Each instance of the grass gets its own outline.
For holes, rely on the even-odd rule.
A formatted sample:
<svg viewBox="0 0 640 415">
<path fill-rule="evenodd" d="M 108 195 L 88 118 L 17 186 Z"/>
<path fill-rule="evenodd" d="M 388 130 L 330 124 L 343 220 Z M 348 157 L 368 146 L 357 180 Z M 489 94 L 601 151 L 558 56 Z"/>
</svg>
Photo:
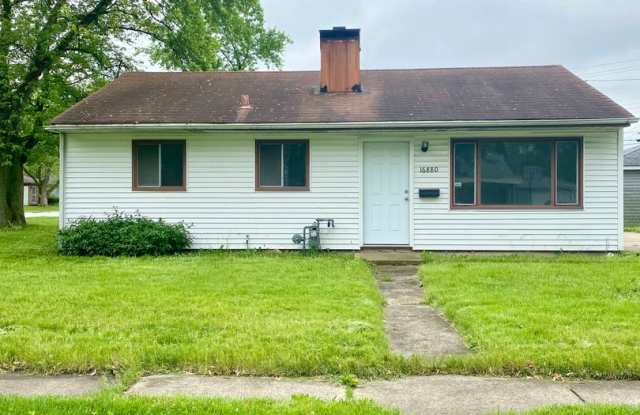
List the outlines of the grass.
<svg viewBox="0 0 640 415">
<path fill-rule="evenodd" d="M 527 415 L 640 415 L 640 407 L 628 406 L 600 405 L 589 405 L 553 406 L 537 409 L 523 413 L 521 412 L 500 412 L 500 414 Z"/>
<path fill-rule="evenodd" d="M 429 255 L 421 271 L 430 302 L 440 307 L 463 335 L 473 354 L 429 360 L 417 358 L 405 359 L 390 354 L 382 325 L 382 300 L 367 264 L 348 255 L 203 252 L 160 258 L 86 258 L 57 256 L 55 249 L 56 218 L 32 218 L 26 228 L 0 231 L 0 370 L 23 370 L 44 374 L 93 372 L 120 375 L 123 385 L 140 374 L 189 371 L 194 373 L 287 376 L 331 376 L 337 380 L 413 374 L 451 373 L 501 375 L 533 375 L 614 379 L 621 378 L 640 379 L 640 266 L 638 256 L 593 256 L 566 254 L 554 256 L 459 256 Z"/>
<path fill-rule="evenodd" d="M 59 257 L 55 251 L 56 218 L 33 218 L 25 229 L 0 231 L 0 370 L 20 370 L 47 374 L 97 371 L 101 373 L 150 373 L 185 371 L 207 374 L 240 374 L 298 376 L 353 374 L 360 377 L 379 376 L 394 370 L 399 359 L 390 356 L 382 324 L 382 300 L 367 265 L 351 256 L 253 253 L 203 252 L 171 257 L 115 258 Z"/>
<path fill-rule="evenodd" d="M 49 206 L 41 206 L 37 205 L 31 206 L 25 206 L 24 209 L 25 212 L 33 213 L 52 212 L 57 212 L 59 209 L 57 202 L 52 204 L 47 205 Z"/>
<path fill-rule="evenodd" d="M 570 376 L 600 378 L 640 378 L 640 261 L 637 255 L 595 256 L 566 254 L 549 257 L 520 255 L 504 256 L 458 256 L 428 255 L 421 272 L 428 294 L 428 302 L 440 307 L 463 335 L 475 353 L 470 356 L 448 360 L 442 363 L 443 370 L 470 373 L 517 375 Z"/>
<path fill-rule="evenodd" d="M 635 225 L 637 226 L 625 226 L 624 230 L 625 232 L 629 232 L 640 233 L 640 225 Z"/>
<path fill-rule="evenodd" d="M 140 414 L 151 415 L 264 415 L 304 415 L 308 414 L 323 415 L 400 415 L 397 411 L 385 410 L 367 401 L 332 401 L 326 402 L 304 397 L 297 397 L 289 401 L 255 400 L 225 400 L 174 398 L 141 398 L 131 397 L 127 398 L 106 395 L 92 398 L 28 398 L 0 397 L 0 407 L 3 415 L 114 415 Z"/>
</svg>

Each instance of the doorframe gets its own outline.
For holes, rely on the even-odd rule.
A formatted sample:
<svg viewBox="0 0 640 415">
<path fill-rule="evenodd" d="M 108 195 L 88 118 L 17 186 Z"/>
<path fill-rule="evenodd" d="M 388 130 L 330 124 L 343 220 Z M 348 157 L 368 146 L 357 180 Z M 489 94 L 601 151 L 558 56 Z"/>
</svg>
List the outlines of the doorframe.
<svg viewBox="0 0 640 415">
<path fill-rule="evenodd" d="M 380 138 L 379 134 L 372 135 L 362 134 L 358 136 L 359 162 L 360 166 L 359 171 L 359 217 L 360 239 L 359 243 L 360 249 L 373 246 L 380 246 L 378 245 L 365 245 L 364 240 L 364 157 L 364 143 L 369 142 L 400 143 L 404 143 L 408 144 L 409 150 L 408 166 L 409 180 L 409 216 L 408 220 L 409 232 L 409 245 L 391 245 L 389 246 L 408 247 L 414 250 L 414 204 L 416 196 L 415 192 L 414 183 L 415 168 L 414 167 L 414 151 L 416 139 L 415 134 L 404 134 L 396 132 Z"/>
</svg>

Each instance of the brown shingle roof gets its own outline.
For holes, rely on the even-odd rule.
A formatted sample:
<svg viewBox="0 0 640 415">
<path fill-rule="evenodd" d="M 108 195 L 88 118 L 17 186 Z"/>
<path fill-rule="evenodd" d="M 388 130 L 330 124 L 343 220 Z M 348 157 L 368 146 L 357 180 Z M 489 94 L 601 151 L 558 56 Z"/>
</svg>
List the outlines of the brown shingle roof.
<svg viewBox="0 0 640 415">
<path fill-rule="evenodd" d="M 53 124 L 221 123 L 305 123 L 403 121 L 454 121 L 584 119 L 626 118 L 633 116 L 624 109 L 561 66 L 391 70 L 362 70 L 363 93 L 323 94 L 318 92 L 319 73 L 315 71 L 289 72 L 221 72 L 127 73 L 54 119 Z M 251 109 L 240 109 L 240 95 L 249 95 Z"/>
</svg>

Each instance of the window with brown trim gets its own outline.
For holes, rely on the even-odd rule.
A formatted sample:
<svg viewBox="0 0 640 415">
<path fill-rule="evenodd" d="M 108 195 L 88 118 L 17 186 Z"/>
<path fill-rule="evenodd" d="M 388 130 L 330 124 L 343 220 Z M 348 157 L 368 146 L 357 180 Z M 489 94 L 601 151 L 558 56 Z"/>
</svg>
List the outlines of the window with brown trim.
<svg viewBox="0 0 640 415">
<path fill-rule="evenodd" d="M 580 208 L 582 204 L 582 138 L 530 138 L 486 139 L 473 140 L 453 139 L 451 146 L 451 206 L 455 208 Z"/>
<path fill-rule="evenodd" d="M 256 140 L 256 190 L 265 191 L 304 191 L 309 189 L 309 140 Z"/>
<path fill-rule="evenodd" d="M 186 182 L 186 151 L 185 140 L 134 140 L 132 144 L 133 191 L 186 191 Z"/>
</svg>

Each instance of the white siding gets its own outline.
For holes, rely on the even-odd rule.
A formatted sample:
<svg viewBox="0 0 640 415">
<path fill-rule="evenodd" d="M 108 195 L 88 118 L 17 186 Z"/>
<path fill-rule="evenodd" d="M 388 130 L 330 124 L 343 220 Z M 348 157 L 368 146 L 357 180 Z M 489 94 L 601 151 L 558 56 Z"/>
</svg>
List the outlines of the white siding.
<svg viewBox="0 0 640 415">
<path fill-rule="evenodd" d="M 426 133 L 423 139 L 430 141 L 429 151 L 425 153 L 420 152 L 421 139 L 415 141 L 415 187 L 441 188 L 441 197 L 437 199 L 419 199 L 416 192 L 414 199 L 414 225 L 415 229 L 414 248 L 421 250 L 553 250 L 582 250 L 595 251 L 618 250 L 619 233 L 618 227 L 621 216 L 618 205 L 619 159 L 617 129 L 555 130 L 464 131 L 458 132 Z M 541 136 L 554 137 L 567 136 L 584 137 L 584 208 L 579 210 L 567 209 L 528 209 L 512 210 L 504 209 L 460 210 L 450 209 L 449 156 L 449 138 L 488 137 L 505 137 L 509 136 L 531 137 Z M 438 174 L 419 174 L 419 166 L 439 166 Z"/>
<path fill-rule="evenodd" d="M 322 229 L 323 246 L 332 249 L 358 249 L 361 245 L 361 218 L 362 142 L 366 140 L 400 140 L 412 142 L 412 172 L 411 241 L 415 250 L 618 250 L 622 217 L 619 200 L 620 174 L 617 130 L 610 128 L 581 128 L 573 129 L 498 130 L 448 130 L 417 132 L 325 133 L 262 132 L 258 133 L 211 132 L 203 133 L 68 133 L 65 141 L 63 217 L 64 224 L 83 216 L 102 216 L 115 207 L 128 211 L 139 210 L 143 215 L 190 223 L 197 248 L 246 248 L 247 234 L 249 248 L 289 249 L 298 247 L 291 242 L 291 236 L 318 217 L 335 218 L 336 229 Z M 451 210 L 449 204 L 449 142 L 452 137 L 494 137 L 499 136 L 584 136 L 584 208 L 579 210 L 555 209 L 537 210 Z M 255 138 L 310 138 L 311 166 L 311 190 L 307 192 L 256 192 L 254 188 Z M 187 139 L 187 192 L 131 192 L 131 141 L 135 138 Z M 419 199 L 418 188 L 440 188 L 441 196 L 436 199 Z M 419 172 L 420 166 L 438 166 L 438 173 L 423 174 Z M 430 142 L 429 152 L 423 154 L 419 148 L 424 139 Z"/>
<path fill-rule="evenodd" d="M 255 192 L 254 187 L 254 135 L 227 133 L 187 134 L 138 134 L 104 134 L 83 135 L 69 134 L 66 141 L 64 201 L 65 224 L 82 216 L 102 216 L 115 207 L 127 211 L 140 211 L 143 215 L 191 224 L 196 248 L 244 248 L 248 247 L 288 249 L 298 247 L 290 241 L 293 234 L 302 232 L 302 228 L 318 217 L 335 218 L 336 229 L 321 229 L 323 246 L 332 249 L 357 249 L 360 244 L 359 219 L 359 184 L 359 152 L 356 138 L 334 137 L 323 135 L 310 139 L 311 167 L 311 190 L 307 192 Z M 170 138 L 187 140 L 187 192 L 132 192 L 131 139 L 135 138 Z M 310 138 L 310 134 L 292 134 L 269 135 L 260 133 L 258 138 Z"/>
</svg>

